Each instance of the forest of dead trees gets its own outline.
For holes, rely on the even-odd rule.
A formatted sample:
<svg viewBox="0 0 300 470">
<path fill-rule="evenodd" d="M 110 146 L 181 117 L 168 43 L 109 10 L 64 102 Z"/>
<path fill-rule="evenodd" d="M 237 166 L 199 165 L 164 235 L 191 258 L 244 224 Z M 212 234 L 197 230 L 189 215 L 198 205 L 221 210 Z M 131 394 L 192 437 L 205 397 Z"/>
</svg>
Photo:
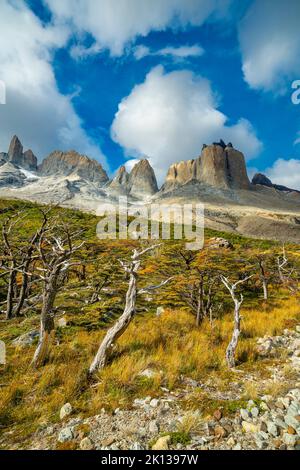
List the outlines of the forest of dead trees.
<svg viewBox="0 0 300 470">
<path fill-rule="evenodd" d="M 85 234 L 85 230 L 52 209 L 45 210 L 39 209 L 35 228 L 27 224 L 27 211 L 13 211 L 2 219 L 2 233 L 0 250 L 0 319 L 8 322 L 15 318 L 38 314 L 40 321 L 39 340 L 32 361 L 32 368 L 42 367 L 49 359 L 55 336 L 55 320 L 60 311 L 56 301 L 60 290 L 67 288 L 70 279 L 77 279 L 89 286 L 89 296 L 85 300 L 87 305 L 101 302 L 102 294 L 107 285 L 122 286 L 123 298 L 122 309 L 116 321 L 111 323 L 88 370 L 90 377 L 105 367 L 113 345 L 126 330 L 139 309 L 145 295 L 155 296 L 159 290 L 166 296 L 165 301 L 186 308 L 195 319 L 195 327 L 200 328 L 204 319 L 208 319 L 213 329 L 214 320 L 222 315 L 226 309 L 232 309 L 232 335 L 224 355 L 229 368 L 236 366 L 236 351 L 241 330 L 241 307 L 246 296 L 260 297 L 264 303 L 268 303 L 270 286 L 282 285 L 292 294 L 297 292 L 299 272 L 296 258 L 289 254 L 285 247 L 278 246 L 277 250 L 252 248 L 244 251 L 242 256 L 234 248 L 211 249 L 208 242 L 200 252 L 190 252 L 175 244 L 153 244 L 145 242 L 135 242 L 135 246 L 126 246 L 122 252 L 107 257 L 103 255 L 107 249 L 103 241 L 98 241 L 100 248 L 94 251 L 95 241 L 91 242 Z M 169 286 L 171 293 L 164 293 Z"/>
</svg>

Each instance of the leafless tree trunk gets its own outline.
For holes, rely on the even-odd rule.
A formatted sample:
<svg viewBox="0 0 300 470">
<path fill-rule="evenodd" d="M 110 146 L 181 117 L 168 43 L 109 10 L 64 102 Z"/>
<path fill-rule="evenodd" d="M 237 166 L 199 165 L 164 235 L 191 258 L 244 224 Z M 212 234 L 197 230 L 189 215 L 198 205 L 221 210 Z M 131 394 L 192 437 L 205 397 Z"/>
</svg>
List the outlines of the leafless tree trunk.
<svg viewBox="0 0 300 470">
<path fill-rule="evenodd" d="M 241 320 L 240 312 L 240 308 L 243 302 L 243 295 L 241 294 L 239 299 L 236 294 L 236 289 L 238 285 L 244 283 L 253 276 L 250 276 L 242 280 L 240 280 L 233 284 L 230 284 L 229 280 L 225 276 L 221 276 L 221 280 L 229 292 L 231 296 L 234 303 L 234 325 L 232 337 L 226 351 L 226 360 L 229 368 L 235 368 L 235 355 L 241 330 L 240 326 Z"/>
<path fill-rule="evenodd" d="M 83 243 L 79 244 L 78 246 L 74 246 L 72 241 L 78 234 L 71 235 L 68 228 L 63 228 L 66 236 L 64 240 L 53 236 L 47 239 L 42 236 L 39 243 L 39 251 L 41 260 L 43 265 L 41 277 L 44 283 L 43 294 L 43 302 L 41 314 L 39 342 L 33 358 L 33 366 L 37 368 L 44 364 L 48 357 L 51 345 L 54 335 L 54 303 L 57 295 L 65 280 L 65 275 L 73 264 L 69 261 L 74 253 L 82 247 Z M 44 245 L 48 245 L 48 250 L 47 252 Z"/>
<path fill-rule="evenodd" d="M 268 280 L 266 274 L 263 260 L 259 260 L 260 276 L 262 282 L 264 299 L 265 301 L 268 300 Z"/>
<path fill-rule="evenodd" d="M 100 371 L 104 368 L 110 348 L 117 339 L 125 332 L 134 316 L 136 311 L 136 302 L 138 294 L 146 293 L 150 291 L 161 287 L 171 280 L 169 279 L 156 286 L 151 286 L 144 289 L 137 290 L 137 285 L 138 273 L 141 263 L 140 259 L 142 255 L 161 245 L 155 245 L 141 251 L 134 250 L 131 261 L 128 265 L 122 262 L 121 264 L 125 271 L 125 272 L 129 274 L 129 284 L 126 297 L 125 307 L 123 313 L 114 325 L 107 332 L 90 367 L 88 372 L 92 376 L 95 372 Z"/>
</svg>

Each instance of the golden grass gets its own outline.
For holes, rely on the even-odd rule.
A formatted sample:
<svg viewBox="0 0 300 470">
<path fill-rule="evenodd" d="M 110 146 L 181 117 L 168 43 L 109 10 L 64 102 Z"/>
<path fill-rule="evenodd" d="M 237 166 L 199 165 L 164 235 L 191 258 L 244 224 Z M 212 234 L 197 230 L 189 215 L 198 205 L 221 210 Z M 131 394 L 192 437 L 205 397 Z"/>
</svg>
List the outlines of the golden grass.
<svg viewBox="0 0 300 470">
<path fill-rule="evenodd" d="M 12 347 L 8 347 L 8 363 L 1 377 L 0 402 L 0 431 L 14 425 L 17 433 L 11 436 L 20 442 L 28 437 L 38 426 L 57 420 L 60 408 L 65 403 L 70 401 L 77 412 L 87 415 L 98 414 L 102 408 L 111 409 L 130 406 L 135 397 L 159 396 L 162 386 L 172 389 L 178 386 L 181 374 L 202 381 L 210 375 L 217 378 L 220 387 L 226 388 L 230 375 L 225 363 L 225 351 L 232 332 L 232 314 L 227 314 L 221 319 L 215 321 L 213 329 L 207 320 L 197 329 L 192 315 L 185 311 L 174 311 L 168 310 L 160 318 L 150 315 L 138 316 L 119 340 L 105 370 L 97 377 L 98 385 L 87 383 L 86 372 L 105 331 L 94 331 L 90 332 L 73 330 L 63 332 L 59 344 L 54 347 L 48 364 L 38 371 L 32 370 L 29 365 L 34 351 L 34 347 L 19 351 Z M 296 324 L 300 318 L 300 306 L 298 297 L 290 297 L 265 310 L 243 308 L 242 332 L 237 353 L 239 366 L 258 368 L 261 360 L 256 355 L 256 338 L 266 335 L 276 335 L 282 333 L 283 329 Z M 158 373 L 151 379 L 139 377 L 139 373 L 149 367 Z M 245 395 L 253 397 L 257 392 L 250 385 Z M 279 391 L 271 390 L 274 394 Z"/>
</svg>

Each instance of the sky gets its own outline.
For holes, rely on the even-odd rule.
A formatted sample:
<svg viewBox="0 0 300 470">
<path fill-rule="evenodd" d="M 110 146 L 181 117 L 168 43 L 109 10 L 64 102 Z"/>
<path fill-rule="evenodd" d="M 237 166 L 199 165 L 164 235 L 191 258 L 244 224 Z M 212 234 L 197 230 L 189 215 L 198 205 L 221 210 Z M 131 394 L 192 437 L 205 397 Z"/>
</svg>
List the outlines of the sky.
<svg viewBox="0 0 300 470">
<path fill-rule="evenodd" d="M 0 84 L 6 88 L 6 104 L 0 104 L 0 151 L 6 151 L 12 135 L 17 134 L 26 148 L 31 148 L 40 160 L 56 149 L 65 150 L 74 149 L 98 160 L 112 177 L 122 163 L 130 169 L 138 159 L 148 157 L 161 185 L 171 163 L 198 157 L 204 143 L 209 144 L 222 138 L 244 153 L 250 175 L 257 171 L 266 173 L 273 182 L 300 189 L 300 105 L 292 103 L 292 83 L 300 78 L 300 0 L 18 0 L 0 0 Z"/>
</svg>

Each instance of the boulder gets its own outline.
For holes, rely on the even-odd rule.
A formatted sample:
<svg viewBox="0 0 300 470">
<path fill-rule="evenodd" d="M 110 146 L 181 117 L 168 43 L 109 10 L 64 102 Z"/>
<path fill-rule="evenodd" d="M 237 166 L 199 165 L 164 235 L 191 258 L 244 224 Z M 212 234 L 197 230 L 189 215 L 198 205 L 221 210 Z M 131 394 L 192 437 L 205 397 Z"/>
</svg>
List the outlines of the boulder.
<svg viewBox="0 0 300 470">
<path fill-rule="evenodd" d="M 29 332 L 24 334 L 12 341 L 12 344 L 17 347 L 21 349 L 32 345 L 35 340 L 38 339 L 39 335 L 39 331 L 34 331 L 36 330 Z"/>
<path fill-rule="evenodd" d="M 65 406 L 64 404 L 60 410 L 60 419 L 63 420 L 67 417 L 71 415 L 72 411 L 73 411 L 72 406 L 70 403 L 66 403 Z"/>
<path fill-rule="evenodd" d="M 160 437 L 152 447 L 152 450 L 168 450 L 169 448 L 169 444 L 171 440 L 171 436 L 163 436 L 165 437 Z"/>
</svg>

